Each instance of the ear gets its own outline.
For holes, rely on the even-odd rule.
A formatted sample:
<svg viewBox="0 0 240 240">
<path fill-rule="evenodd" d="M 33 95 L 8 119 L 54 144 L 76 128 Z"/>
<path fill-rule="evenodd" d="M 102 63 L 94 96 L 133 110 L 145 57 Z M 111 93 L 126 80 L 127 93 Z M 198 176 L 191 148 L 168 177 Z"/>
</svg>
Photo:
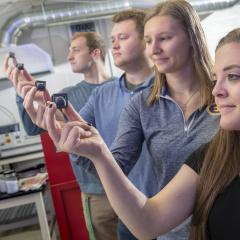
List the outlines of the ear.
<svg viewBox="0 0 240 240">
<path fill-rule="evenodd" d="M 91 55 L 94 61 L 96 61 L 100 59 L 101 59 L 101 53 L 100 49 L 94 49 L 91 53 Z"/>
</svg>

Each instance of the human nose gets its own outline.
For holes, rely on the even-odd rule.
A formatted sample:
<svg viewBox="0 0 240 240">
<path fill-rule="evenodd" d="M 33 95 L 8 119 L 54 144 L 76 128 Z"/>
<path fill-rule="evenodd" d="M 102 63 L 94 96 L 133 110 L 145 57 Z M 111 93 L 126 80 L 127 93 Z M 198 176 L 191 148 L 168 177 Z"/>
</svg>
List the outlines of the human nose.
<svg viewBox="0 0 240 240">
<path fill-rule="evenodd" d="M 152 40 L 152 42 L 148 44 L 147 43 L 146 49 L 147 53 L 151 56 L 152 55 L 158 54 L 162 51 L 161 47 L 157 41 L 156 40 Z"/>
<path fill-rule="evenodd" d="M 225 83 L 222 81 L 219 80 L 215 82 L 215 85 L 212 91 L 213 96 L 216 97 L 222 97 L 226 96 L 227 93 Z"/>
<path fill-rule="evenodd" d="M 112 49 L 119 49 L 120 45 L 119 46 L 119 42 L 116 38 L 113 42 L 112 40 Z"/>
<path fill-rule="evenodd" d="M 67 60 L 70 61 L 73 59 L 73 55 L 70 51 L 67 56 Z"/>
</svg>

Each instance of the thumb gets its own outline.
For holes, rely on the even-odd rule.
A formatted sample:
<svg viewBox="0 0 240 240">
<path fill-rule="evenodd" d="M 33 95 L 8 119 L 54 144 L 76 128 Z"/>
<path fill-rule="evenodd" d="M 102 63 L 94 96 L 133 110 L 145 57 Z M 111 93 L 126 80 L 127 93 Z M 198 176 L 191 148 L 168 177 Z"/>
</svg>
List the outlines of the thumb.
<svg viewBox="0 0 240 240">
<path fill-rule="evenodd" d="M 86 123 L 86 122 L 73 107 L 73 106 L 68 100 L 68 104 L 67 108 L 63 109 L 64 114 L 65 114 L 68 119 L 68 120 L 73 121 L 78 121 Z"/>
<path fill-rule="evenodd" d="M 51 97 L 49 92 L 46 88 L 43 94 L 43 95 L 45 102 L 51 101 Z"/>
<path fill-rule="evenodd" d="M 59 129 L 57 129 L 56 124 L 56 120 L 55 116 L 57 109 L 54 103 L 48 102 L 48 106 L 46 110 L 45 120 L 47 129 L 50 137 L 51 137 L 56 146 L 59 141 L 61 134 Z"/>
</svg>

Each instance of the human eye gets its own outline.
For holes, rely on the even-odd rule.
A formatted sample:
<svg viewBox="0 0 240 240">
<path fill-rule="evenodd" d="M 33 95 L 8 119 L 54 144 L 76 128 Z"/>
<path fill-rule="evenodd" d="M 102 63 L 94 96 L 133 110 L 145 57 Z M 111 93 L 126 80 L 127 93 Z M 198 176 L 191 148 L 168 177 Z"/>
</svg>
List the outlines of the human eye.
<svg viewBox="0 0 240 240">
<path fill-rule="evenodd" d="M 144 40 L 146 44 L 150 44 L 152 42 L 151 38 L 147 37 L 144 37 Z"/>
<path fill-rule="evenodd" d="M 231 81 L 240 80 L 240 75 L 238 74 L 228 74 L 227 77 L 228 80 Z"/>
<path fill-rule="evenodd" d="M 79 53 L 81 51 L 80 48 L 75 48 L 71 51 L 74 53 Z"/>
<path fill-rule="evenodd" d="M 128 35 L 124 34 L 120 34 L 119 39 L 122 40 L 126 40 L 128 37 Z"/>
<path fill-rule="evenodd" d="M 216 73 L 213 72 L 212 75 L 212 82 L 215 82 L 217 80 L 217 76 Z"/>
<path fill-rule="evenodd" d="M 166 41 L 171 39 L 173 37 L 169 36 L 162 36 L 162 38 L 161 36 L 159 40 L 162 41 Z"/>
<path fill-rule="evenodd" d="M 116 40 L 112 37 L 113 38 L 110 38 L 111 43 L 114 43 L 115 41 Z"/>
<path fill-rule="evenodd" d="M 215 87 L 215 84 L 216 86 L 217 81 L 218 80 L 214 79 L 211 81 L 212 86 Z"/>
</svg>

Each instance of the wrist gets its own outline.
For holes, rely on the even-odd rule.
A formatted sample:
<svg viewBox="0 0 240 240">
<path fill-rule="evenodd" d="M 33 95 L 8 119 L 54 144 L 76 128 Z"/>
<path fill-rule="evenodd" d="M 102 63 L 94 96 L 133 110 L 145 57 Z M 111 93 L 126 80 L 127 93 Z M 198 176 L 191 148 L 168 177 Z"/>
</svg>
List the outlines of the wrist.
<svg viewBox="0 0 240 240">
<path fill-rule="evenodd" d="M 101 164 L 105 162 L 110 158 L 112 158 L 112 155 L 109 149 L 103 140 L 99 145 L 99 149 L 97 154 L 92 158 L 92 160 L 95 166 L 96 165 Z"/>
</svg>

